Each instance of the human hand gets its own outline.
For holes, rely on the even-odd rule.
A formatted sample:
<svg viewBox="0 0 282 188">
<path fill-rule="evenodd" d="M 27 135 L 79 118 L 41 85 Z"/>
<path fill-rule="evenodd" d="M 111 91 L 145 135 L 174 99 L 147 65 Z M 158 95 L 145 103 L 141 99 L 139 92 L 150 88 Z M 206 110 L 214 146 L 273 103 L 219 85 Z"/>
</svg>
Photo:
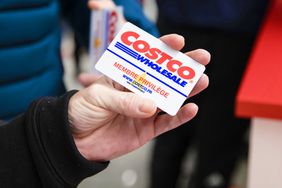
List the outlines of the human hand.
<svg viewBox="0 0 282 188">
<path fill-rule="evenodd" d="M 111 0 L 89 0 L 88 3 L 88 7 L 92 10 L 108 10 L 115 11 L 117 9 L 117 5 Z M 126 23 L 126 18 L 125 20 L 124 15 L 120 15 L 121 23 Z"/>
<path fill-rule="evenodd" d="M 102 76 L 95 82 L 88 87 L 80 91 L 73 96 L 69 103 L 69 119 L 76 145 L 81 154 L 88 160 L 103 161 L 107 161 L 118 157 L 140 147 L 157 136 L 165 132 L 175 128 L 184 123 L 190 120 L 196 115 L 198 108 L 195 104 L 189 103 L 183 106 L 175 116 L 171 116 L 167 114 L 159 115 L 157 108 L 153 101 L 139 96 L 131 92 L 129 92 L 122 86 L 104 76 Z M 166 44 L 179 51 L 184 45 L 184 38 L 178 35 L 168 35 L 161 38 Z M 210 54 L 204 50 L 197 50 L 186 53 L 186 54 L 197 61 L 202 64 L 207 65 L 210 59 Z M 203 75 L 194 88 L 190 96 L 197 94 L 208 86 L 208 77 Z"/>
<path fill-rule="evenodd" d="M 112 10 L 116 8 L 116 7 L 115 3 L 111 0 L 89 0 L 88 3 L 89 8 L 92 9 L 103 9 Z"/>
</svg>

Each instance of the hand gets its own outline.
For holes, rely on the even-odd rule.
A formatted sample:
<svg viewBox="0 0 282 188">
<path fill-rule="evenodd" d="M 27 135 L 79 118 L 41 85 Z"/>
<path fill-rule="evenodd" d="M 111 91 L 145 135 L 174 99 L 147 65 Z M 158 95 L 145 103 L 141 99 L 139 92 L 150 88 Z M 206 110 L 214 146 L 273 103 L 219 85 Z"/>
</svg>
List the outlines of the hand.
<svg viewBox="0 0 282 188">
<path fill-rule="evenodd" d="M 167 114 L 159 115 L 157 108 L 153 101 L 139 96 L 131 92 L 126 91 L 124 87 L 103 76 L 98 79 L 98 80 L 88 87 L 80 91 L 73 96 L 69 103 L 69 118 L 75 142 L 78 149 L 85 158 L 89 160 L 102 161 L 107 161 L 118 157 L 140 147 L 155 137 L 165 132 L 175 128 L 184 123 L 190 120 L 196 115 L 198 108 L 195 104 L 189 103 L 182 107 L 174 117 Z M 184 38 L 178 35 L 168 35 L 160 38 L 166 43 L 175 49 L 180 50 L 184 45 Z M 210 59 L 210 54 L 204 50 L 196 50 L 186 53 L 190 57 L 203 64 L 207 65 Z M 197 94 L 208 86 L 208 77 L 204 74 L 198 82 L 191 93 L 191 95 Z"/>
<path fill-rule="evenodd" d="M 116 8 L 116 7 L 115 3 L 111 0 L 89 0 L 88 3 L 89 8 L 92 9 L 105 9 L 112 10 Z"/>
<path fill-rule="evenodd" d="M 122 10 L 118 11 L 116 10 L 118 9 L 116 4 L 111 0 L 89 0 L 88 3 L 88 7 L 92 10 L 106 10 L 115 11 L 113 12 L 117 11 L 118 15 L 118 21 L 116 21 L 116 24 L 121 24 L 121 25 L 127 22 L 126 21 L 126 20 L 123 14 L 121 14 Z"/>
</svg>

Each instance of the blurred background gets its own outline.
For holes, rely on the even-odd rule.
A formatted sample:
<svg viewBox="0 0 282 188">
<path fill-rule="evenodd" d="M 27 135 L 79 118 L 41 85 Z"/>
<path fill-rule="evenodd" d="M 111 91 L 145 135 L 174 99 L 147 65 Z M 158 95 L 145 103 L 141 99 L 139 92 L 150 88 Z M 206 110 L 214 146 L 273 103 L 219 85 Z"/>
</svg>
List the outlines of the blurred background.
<svg viewBox="0 0 282 188">
<path fill-rule="evenodd" d="M 282 182 L 282 125 L 282 76 L 281 72 L 282 64 L 281 46 L 282 42 L 282 0 L 201 0 L 112 0 L 97 1 L 81 0 L 12 0 L 5 0 L 0 3 L 0 34 L 0 107 L 0 120 L 9 120 L 24 112 L 34 99 L 44 96 L 58 96 L 64 94 L 66 85 L 67 90 L 83 88 L 78 81 L 79 74 L 83 72 L 90 73 L 96 58 L 98 58 L 114 35 L 113 22 L 118 28 L 122 15 L 114 13 L 121 11 L 126 19 L 156 37 L 177 32 L 185 38 L 185 44 L 181 51 L 186 52 L 201 48 L 211 52 L 211 61 L 206 67 L 205 73 L 209 76 L 210 83 L 208 89 L 186 100 L 200 106 L 197 116 L 182 126 L 163 134 L 136 151 L 111 161 L 108 168 L 100 173 L 83 181 L 78 188 L 228 188 L 281 188 Z M 95 12 L 92 30 L 89 29 L 90 8 L 94 10 L 108 9 Z M 87 49 L 90 42 L 93 48 L 90 58 Z M 62 44 L 59 36 L 62 24 Z M 106 34 L 109 41 L 104 38 L 101 34 Z M 115 2 L 118 7 L 112 11 Z M 92 36 L 89 41 L 89 30 Z"/>
</svg>

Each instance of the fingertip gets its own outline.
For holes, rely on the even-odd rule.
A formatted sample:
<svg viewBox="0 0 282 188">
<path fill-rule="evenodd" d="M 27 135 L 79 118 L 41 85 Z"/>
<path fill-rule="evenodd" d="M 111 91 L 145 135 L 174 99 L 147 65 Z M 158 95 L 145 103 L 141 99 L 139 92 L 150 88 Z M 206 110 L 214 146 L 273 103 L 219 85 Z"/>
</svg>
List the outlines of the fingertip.
<svg viewBox="0 0 282 188">
<path fill-rule="evenodd" d="M 78 78 L 79 83 L 83 84 L 84 86 L 85 81 L 87 76 L 86 73 L 81 73 L 80 75 L 79 73 L 77 80 Z"/>
<path fill-rule="evenodd" d="M 87 73 L 80 73 L 78 76 L 79 81 L 80 80 L 84 80 L 87 75 Z"/>
<path fill-rule="evenodd" d="M 203 74 L 202 77 L 204 88 L 204 89 L 208 87 L 209 83 L 209 77 L 205 74 Z"/>
<path fill-rule="evenodd" d="M 143 100 L 141 104 L 139 104 L 138 109 L 139 113 L 140 111 L 142 115 L 143 114 L 148 117 L 152 116 L 157 110 L 157 108 L 155 104 L 152 100 L 148 99 L 144 99 L 146 100 Z"/>
<path fill-rule="evenodd" d="M 86 87 L 92 84 L 100 78 L 102 76 L 90 73 L 82 73 L 78 76 L 78 80 L 80 84 L 81 83 L 84 87 Z"/>
<path fill-rule="evenodd" d="M 191 97 L 199 93 L 207 88 L 209 84 L 209 77 L 205 74 L 203 74 L 198 81 L 193 89 L 189 95 L 189 97 Z"/>
<path fill-rule="evenodd" d="M 211 58 L 211 55 L 207 50 L 203 49 L 196 49 L 198 50 L 194 50 L 186 53 L 186 55 L 187 55 L 196 61 L 204 65 L 206 65 L 210 62 Z"/>
<path fill-rule="evenodd" d="M 203 74 L 200 78 L 198 82 L 196 83 L 198 84 L 197 87 L 200 88 L 200 92 L 201 91 L 207 88 L 209 84 L 209 77 L 205 74 Z"/>
<path fill-rule="evenodd" d="M 79 83 L 80 83 L 84 86 L 87 86 L 91 84 L 92 80 L 92 78 L 90 82 L 89 78 L 90 80 L 90 76 L 89 73 L 82 73 L 78 75 L 78 79 Z"/>
<path fill-rule="evenodd" d="M 95 0 L 89 0 L 88 2 L 88 6 L 90 9 L 94 9 L 98 8 L 97 4 L 96 4 Z"/>
<path fill-rule="evenodd" d="M 203 49 L 199 49 L 199 52 L 200 50 L 203 55 L 204 57 L 205 55 L 206 61 L 205 65 L 206 65 L 210 62 L 211 58 L 211 56 L 210 52 L 206 51 L 208 50 Z"/>
<path fill-rule="evenodd" d="M 199 108 L 198 107 L 195 103 L 190 103 L 186 104 L 182 109 L 182 113 L 183 111 L 184 116 L 189 118 L 189 120 L 196 116 L 197 113 Z"/>
<path fill-rule="evenodd" d="M 182 35 L 176 34 L 167 34 L 169 35 L 165 35 L 161 37 L 160 36 L 160 40 L 161 40 L 165 43 L 172 48 L 176 50 L 180 50 L 184 47 L 185 43 L 185 39 Z"/>
<path fill-rule="evenodd" d="M 115 8 L 115 4 L 111 1 L 107 1 L 93 0 L 89 0 L 88 3 L 88 7 L 91 9 L 104 9 L 113 10 Z"/>
</svg>

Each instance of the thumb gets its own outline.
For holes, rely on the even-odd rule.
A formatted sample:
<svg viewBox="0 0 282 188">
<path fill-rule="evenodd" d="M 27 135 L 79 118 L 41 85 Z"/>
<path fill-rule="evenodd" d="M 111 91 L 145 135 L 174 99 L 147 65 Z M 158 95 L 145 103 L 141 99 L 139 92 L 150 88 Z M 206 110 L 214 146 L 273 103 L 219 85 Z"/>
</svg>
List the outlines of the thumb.
<svg viewBox="0 0 282 188">
<path fill-rule="evenodd" d="M 145 118 L 150 117 L 155 114 L 157 108 L 154 102 L 150 99 L 139 96 L 138 95 L 131 92 L 119 91 L 112 88 L 106 88 L 107 91 L 104 90 L 102 94 L 98 96 L 95 97 L 97 97 L 96 102 L 98 102 L 98 105 L 103 108 L 107 110 L 111 111 L 127 116 L 135 118 Z"/>
</svg>

